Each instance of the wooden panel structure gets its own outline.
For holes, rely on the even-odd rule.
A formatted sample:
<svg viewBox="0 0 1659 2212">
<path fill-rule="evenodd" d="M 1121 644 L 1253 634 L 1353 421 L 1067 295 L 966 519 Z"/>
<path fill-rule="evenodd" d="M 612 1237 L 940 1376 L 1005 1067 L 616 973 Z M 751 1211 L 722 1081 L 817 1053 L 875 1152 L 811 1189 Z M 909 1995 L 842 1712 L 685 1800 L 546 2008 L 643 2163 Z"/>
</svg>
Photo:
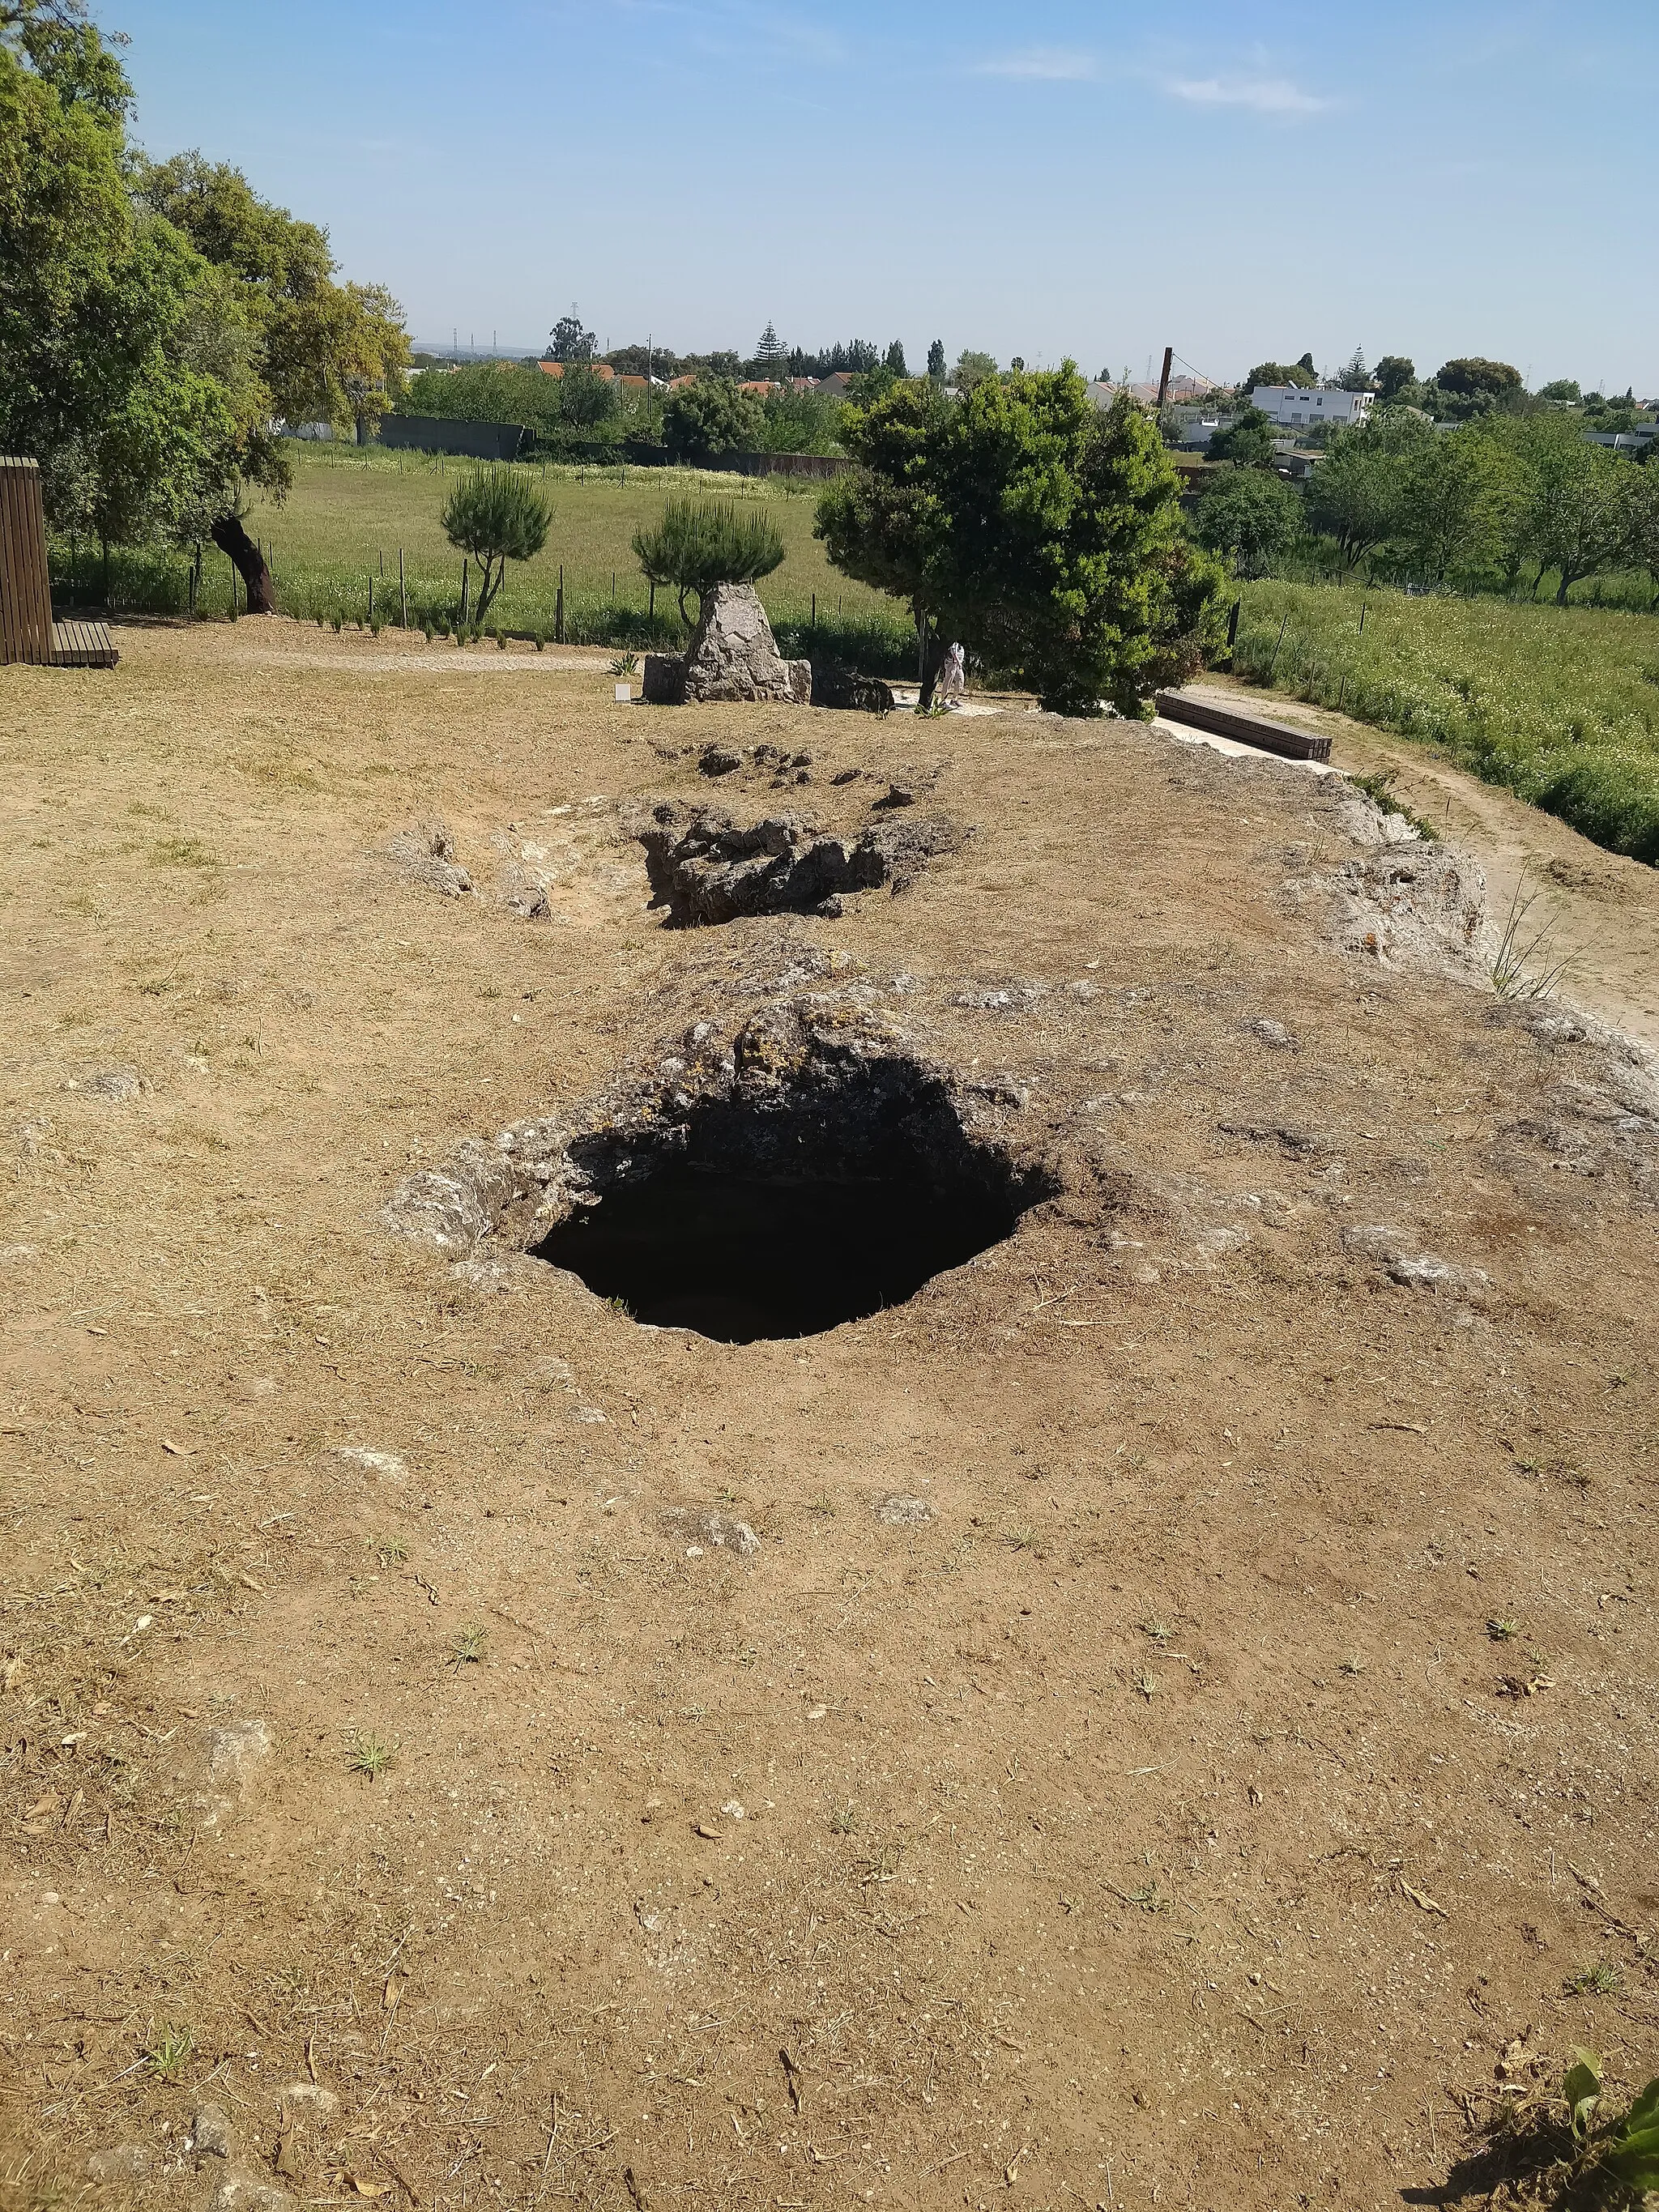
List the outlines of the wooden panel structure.
<svg viewBox="0 0 1659 2212">
<path fill-rule="evenodd" d="M 82 620 L 55 623 L 52 619 L 44 511 L 38 463 L 28 458 L 0 456 L 0 665 L 92 667 L 112 667 L 119 657 L 103 623 Z"/>
<path fill-rule="evenodd" d="M 1290 759 L 1323 763 L 1329 761 L 1332 738 L 1251 714 L 1222 707 L 1182 692 L 1161 691 L 1155 695 L 1154 705 L 1159 716 Z"/>
<path fill-rule="evenodd" d="M 53 635 L 44 515 L 38 464 L 29 459 L 0 456 L 0 662 L 52 665 Z"/>
</svg>

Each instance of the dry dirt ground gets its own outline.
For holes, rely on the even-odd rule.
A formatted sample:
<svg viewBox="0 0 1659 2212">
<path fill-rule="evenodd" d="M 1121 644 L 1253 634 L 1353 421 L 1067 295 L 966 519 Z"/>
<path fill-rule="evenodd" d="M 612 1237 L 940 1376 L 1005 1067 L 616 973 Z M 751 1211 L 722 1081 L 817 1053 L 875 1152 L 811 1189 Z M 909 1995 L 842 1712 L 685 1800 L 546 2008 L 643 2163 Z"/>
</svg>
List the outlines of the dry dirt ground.
<svg viewBox="0 0 1659 2212">
<path fill-rule="evenodd" d="M 125 631 L 115 672 L 3 672 L 1 1074 L 0 2136 L 6 2203 L 714 2206 L 1381 2207 L 1482 2191 L 1482 2130 L 1591 2044 L 1625 2090 L 1659 2071 L 1655 1242 L 1659 1151 L 1650 1069 L 1553 1005 L 1498 1003 L 1466 943 L 1468 876 L 1419 877 L 1344 783 L 1119 725 L 616 706 L 602 662 L 495 681 L 279 624 Z M 761 1009 L 929 1055 L 1008 1153 L 1047 1163 L 1051 1192 L 1004 1242 L 902 1304 L 811 1339 L 738 1344 L 653 1330 L 497 1237 L 465 1254 L 391 1233 L 381 1210 L 409 1173 L 643 1072 L 694 1022 L 726 1040 Z M 864 894 L 843 915 L 665 930 L 617 811 L 633 796 L 710 796 L 695 749 L 709 738 L 814 755 L 805 786 L 738 770 L 720 802 L 849 821 L 895 778 L 977 833 L 903 895 Z M 1548 857 L 1628 887 L 1596 902 L 1609 961 L 1652 883 L 1548 824 Z M 383 857 L 389 839 L 441 817 L 475 891 L 446 897 Z M 531 875 L 551 912 L 527 920 L 501 896 Z"/>
</svg>

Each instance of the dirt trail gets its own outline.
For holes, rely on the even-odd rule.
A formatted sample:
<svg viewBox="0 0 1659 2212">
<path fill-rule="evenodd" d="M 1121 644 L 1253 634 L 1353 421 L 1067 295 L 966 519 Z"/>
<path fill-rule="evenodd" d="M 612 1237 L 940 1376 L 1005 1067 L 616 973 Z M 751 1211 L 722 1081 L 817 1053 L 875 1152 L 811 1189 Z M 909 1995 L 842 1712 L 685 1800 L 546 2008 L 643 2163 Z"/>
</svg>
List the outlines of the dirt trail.
<svg viewBox="0 0 1659 2212">
<path fill-rule="evenodd" d="M 0 2204 L 292 2212 L 309 2203 L 602 2207 L 1382 2209 L 1459 2190 L 1516 2083 L 1543 2095 L 1577 2044 L 1606 2051 L 1620 2094 L 1659 2071 L 1659 1644 L 1653 1539 L 1659 1450 L 1659 1098 L 1642 1060 L 1484 988 L 1443 862 L 1389 847 L 1346 784 L 1124 724 L 621 706 L 602 665 L 462 688 L 303 629 L 243 623 L 126 630 L 114 672 L 0 672 Z M 969 832 L 902 890 L 848 894 L 842 913 L 666 927 L 625 811 L 647 799 L 812 816 L 839 836 L 891 818 L 895 786 Z M 744 1218 L 777 1278 L 844 1276 L 841 1326 L 784 1336 L 739 1250 L 700 1301 L 675 1271 L 688 1249 Z M 1631 880 L 1560 832 L 1405 757 L 1409 797 L 1540 855 Z M 602 1295 L 526 1249 L 616 1192 L 617 1205 Z M 939 1237 L 939 1271 L 896 1304 L 886 1264 L 911 1231 Z M 1560 884 L 1575 928 L 1652 909 Z M 712 1229 L 700 1199 L 738 1133 L 734 1209 Z M 725 1332 L 634 1321 L 641 1249 L 659 1272 L 649 1310 Z M 675 1252 L 653 1243 L 652 1164 L 672 1200 Z M 744 760 L 714 784 L 697 763 L 712 741 Z"/>
<path fill-rule="evenodd" d="M 1539 975 L 1563 963 L 1557 995 L 1659 1048 L 1659 871 L 1604 850 L 1503 789 L 1482 782 L 1425 748 L 1325 710 L 1246 686 L 1211 678 L 1194 690 L 1255 703 L 1265 714 L 1331 734 L 1333 766 L 1367 775 L 1389 769 L 1400 802 L 1479 860 L 1487 877 L 1489 915 L 1500 932 L 1510 913 L 1531 900 L 1517 927 L 1522 945 L 1537 944 L 1528 967 Z"/>
</svg>

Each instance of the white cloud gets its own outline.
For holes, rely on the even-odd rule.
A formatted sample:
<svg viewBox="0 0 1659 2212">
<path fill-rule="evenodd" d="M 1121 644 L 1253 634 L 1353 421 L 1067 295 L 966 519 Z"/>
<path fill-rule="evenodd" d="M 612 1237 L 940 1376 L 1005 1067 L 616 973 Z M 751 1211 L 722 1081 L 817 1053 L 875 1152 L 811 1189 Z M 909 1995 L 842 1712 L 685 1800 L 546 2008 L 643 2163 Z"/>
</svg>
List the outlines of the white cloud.
<svg viewBox="0 0 1659 2212">
<path fill-rule="evenodd" d="M 1097 74 L 1095 58 L 1084 52 L 1066 49 L 1033 47 L 977 64 L 975 74 L 1031 81 L 1077 82 L 1092 79 Z"/>
<path fill-rule="evenodd" d="M 1194 106 L 1243 107 L 1263 114 L 1286 115 L 1310 114 L 1325 111 L 1332 102 L 1306 92 L 1286 79 L 1277 77 L 1212 77 L 1197 79 L 1167 80 L 1164 88 L 1173 96 Z"/>
</svg>

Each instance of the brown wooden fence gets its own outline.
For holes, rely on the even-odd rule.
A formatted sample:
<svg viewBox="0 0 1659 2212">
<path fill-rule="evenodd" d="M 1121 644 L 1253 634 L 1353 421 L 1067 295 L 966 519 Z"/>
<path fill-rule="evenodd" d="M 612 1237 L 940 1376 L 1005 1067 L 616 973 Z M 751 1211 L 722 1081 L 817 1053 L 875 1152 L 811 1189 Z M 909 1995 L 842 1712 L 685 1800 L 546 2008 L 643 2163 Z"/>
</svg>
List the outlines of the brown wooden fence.
<svg viewBox="0 0 1659 2212">
<path fill-rule="evenodd" d="M 0 456 L 0 661 L 50 666 L 53 659 L 53 631 L 44 516 L 38 464 L 32 459 Z"/>
<path fill-rule="evenodd" d="M 0 665 L 112 666 L 118 657 L 102 623 L 88 622 L 55 624 L 52 618 L 44 509 L 39 466 L 31 458 L 0 456 Z"/>
</svg>

